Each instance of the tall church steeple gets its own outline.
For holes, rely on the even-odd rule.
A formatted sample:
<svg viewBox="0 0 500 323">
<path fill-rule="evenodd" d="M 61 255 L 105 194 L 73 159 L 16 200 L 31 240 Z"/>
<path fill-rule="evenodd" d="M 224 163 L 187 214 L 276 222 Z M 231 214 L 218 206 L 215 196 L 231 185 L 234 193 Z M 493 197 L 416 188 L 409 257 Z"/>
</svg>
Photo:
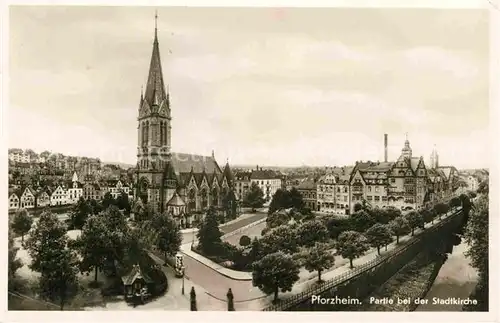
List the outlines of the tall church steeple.
<svg viewBox="0 0 500 323">
<path fill-rule="evenodd" d="M 431 162 L 431 168 L 435 169 L 439 167 L 439 156 L 437 152 L 436 146 L 435 144 L 430 158 Z"/>
</svg>

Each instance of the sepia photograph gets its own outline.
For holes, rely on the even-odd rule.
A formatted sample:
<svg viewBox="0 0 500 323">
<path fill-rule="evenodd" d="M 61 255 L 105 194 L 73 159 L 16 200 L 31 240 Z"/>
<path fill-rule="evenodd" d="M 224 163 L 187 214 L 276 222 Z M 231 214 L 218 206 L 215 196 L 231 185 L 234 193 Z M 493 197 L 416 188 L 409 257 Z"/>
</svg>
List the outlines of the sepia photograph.
<svg viewBox="0 0 500 323">
<path fill-rule="evenodd" d="M 9 5 L 8 10 L 7 72 L 8 96 L 4 109 L 8 183 L 7 205 L 8 273 L 6 297 L 9 311 L 194 311 L 489 312 L 495 305 L 489 301 L 489 178 L 492 162 L 490 140 L 490 14 L 488 9 L 425 8 L 109 6 L 87 5 Z"/>
</svg>

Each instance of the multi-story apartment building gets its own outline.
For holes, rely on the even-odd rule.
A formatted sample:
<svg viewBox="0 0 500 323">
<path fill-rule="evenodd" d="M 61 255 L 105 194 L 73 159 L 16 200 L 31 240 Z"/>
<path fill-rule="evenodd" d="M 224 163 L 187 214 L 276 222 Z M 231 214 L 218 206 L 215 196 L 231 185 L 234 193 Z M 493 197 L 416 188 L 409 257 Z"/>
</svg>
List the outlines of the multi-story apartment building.
<svg viewBox="0 0 500 323">
<path fill-rule="evenodd" d="M 101 192 L 101 188 L 98 183 L 90 182 L 86 182 L 83 186 L 83 197 L 85 200 L 89 200 L 93 199 L 97 201 L 101 200 L 102 196 Z"/>
<path fill-rule="evenodd" d="M 102 193 L 103 197 L 108 191 L 115 200 L 122 192 L 123 192 L 127 194 L 128 196 L 132 193 L 130 187 L 125 183 L 120 180 L 107 180 L 102 186 Z"/>
<path fill-rule="evenodd" d="M 234 175 L 235 183 L 235 191 L 236 197 L 239 201 L 243 200 L 245 196 L 248 192 L 250 188 L 251 184 L 251 178 L 252 172 L 240 171 L 242 172 L 236 172 L 235 177 Z"/>
<path fill-rule="evenodd" d="M 335 190 L 337 182 L 336 175 L 330 172 L 325 175 L 321 176 L 317 182 L 317 210 L 321 212 L 330 213 L 336 213 L 336 207 Z"/>
<path fill-rule="evenodd" d="M 317 200 L 317 188 L 316 179 L 311 178 L 307 178 L 302 181 L 297 187 L 298 192 L 302 195 L 305 206 L 313 211 L 318 211 Z"/>
<path fill-rule="evenodd" d="M 272 170 L 263 170 L 257 166 L 257 169 L 252 171 L 250 179 L 251 184 L 256 183 L 260 187 L 264 194 L 265 201 L 270 201 L 272 197 L 278 189 L 280 189 L 282 185 L 282 178 L 279 174 Z"/>
</svg>

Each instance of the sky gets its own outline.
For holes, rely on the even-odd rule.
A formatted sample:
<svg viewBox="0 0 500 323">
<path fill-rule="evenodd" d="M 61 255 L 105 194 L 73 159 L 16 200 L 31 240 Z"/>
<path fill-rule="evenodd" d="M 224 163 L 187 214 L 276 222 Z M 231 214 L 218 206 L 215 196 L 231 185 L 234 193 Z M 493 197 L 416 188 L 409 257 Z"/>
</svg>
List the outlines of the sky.
<svg viewBox="0 0 500 323">
<path fill-rule="evenodd" d="M 210 155 L 213 149 L 219 163 L 289 166 L 311 165 L 320 166 L 349 165 L 358 160 L 384 160 L 383 135 L 388 134 L 390 161 L 398 158 L 407 133 L 414 156 L 423 156 L 427 162 L 434 146 L 438 149 L 441 164 L 465 168 L 488 167 L 489 86 L 488 81 L 489 40 L 488 11 L 474 9 L 461 9 L 249 8 L 216 8 L 160 7 L 158 11 L 158 34 L 164 79 L 170 90 L 172 118 L 172 151 Z M 113 162 L 136 163 L 137 121 L 141 88 L 146 82 L 152 49 L 155 8 L 149 7 L 10 7 L 9 39 L 9 104 L 6 113 L 9 148 L 30 148 L 38 152 L 45 150 L 71 155 L 94 157 Z"/>
</svg>

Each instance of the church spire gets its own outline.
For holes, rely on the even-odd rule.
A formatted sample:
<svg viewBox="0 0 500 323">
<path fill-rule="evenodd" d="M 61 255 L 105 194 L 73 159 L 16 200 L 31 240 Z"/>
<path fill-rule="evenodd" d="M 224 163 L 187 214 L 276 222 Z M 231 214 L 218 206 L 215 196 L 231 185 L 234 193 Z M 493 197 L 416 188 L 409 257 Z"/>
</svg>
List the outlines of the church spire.
<svg viewBox="0 0 500 323">
<path fill-rule="evenodd" d="M 159 105 L 167 98 L 162 72 L 160 56 L 159 45 L 157 33 L 157 20 L 158 16 L 156 11 L 155 13 L 155 26 L 153 48 L 149 70 L 148 78 L 145 91 L 144 98 L 150 106 L 153 106 L 155 103 Z"/>
<path fill-rule="evenodd" d="M 155 10 L 155 26 L 154 41 L 156 43 L 158 43 L 157 34 L 157 19 L 158 17 L 157 10 Z"/>
</svg>

